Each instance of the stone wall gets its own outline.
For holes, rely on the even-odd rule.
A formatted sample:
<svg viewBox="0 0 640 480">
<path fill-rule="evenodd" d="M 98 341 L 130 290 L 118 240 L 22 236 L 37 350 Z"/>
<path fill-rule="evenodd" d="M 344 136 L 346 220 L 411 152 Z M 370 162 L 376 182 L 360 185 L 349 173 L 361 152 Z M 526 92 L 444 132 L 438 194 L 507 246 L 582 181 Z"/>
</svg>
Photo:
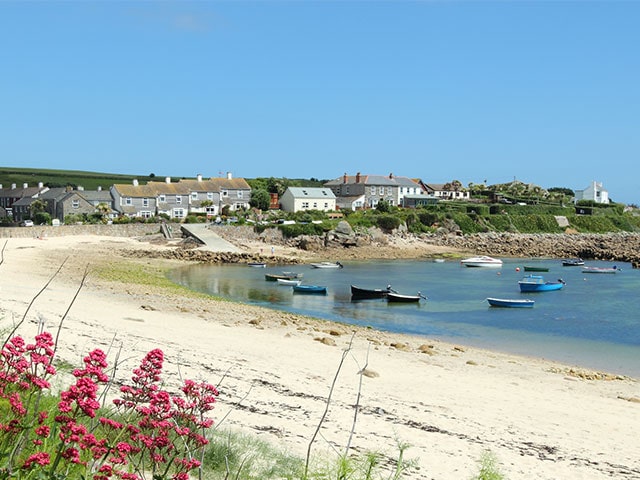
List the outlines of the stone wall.
<svg viewBox="0 0 640 480">
<path fill-rule="evenodd" d="M 56 237 L 61 236 L 84 235 L 110 236 L 119 237 L 135 237 L 158 233 L 160 232 L 160 224 L 154 224 L 130 223 L 132 224 L 95 225 L 66 225 L 56 226 L 12 227 L 0 227 L 0 238 L 18 238 L 41 237 Z M 180 232 L 179 225 L 173 227 L 173 232 Z"/>
</svg>

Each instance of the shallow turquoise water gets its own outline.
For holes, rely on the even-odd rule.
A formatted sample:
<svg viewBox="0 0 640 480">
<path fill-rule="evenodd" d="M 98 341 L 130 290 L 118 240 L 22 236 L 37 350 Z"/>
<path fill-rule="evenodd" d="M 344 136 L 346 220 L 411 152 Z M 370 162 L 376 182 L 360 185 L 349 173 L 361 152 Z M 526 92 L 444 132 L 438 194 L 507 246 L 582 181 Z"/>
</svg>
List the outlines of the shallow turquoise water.
<svg viewBox="0 0 640 480">
<path fill-rule="evenodd" d="M 537 357 L 542 357 L 587 367 L 606 370 L 640 378 L 640 270 L 633 270 L 629 264 L 615 263 L 622 271 L 614 275 L 582 273 L 580 267 L 562 267 L 560 260 L 528 260 L 508 259 L 500 269 L 462 267 L 458 262 L 435 263 L 431 261 L 386 261 L 345 263 L 345 269 L 314 269 L 307 265 L 293 266 L 273 266 L 256 269 L 242 265 L 212 266 L 200 265 L 181 268 L 170 273 L 170 279 L 191 289 L 231 298 L 248 303 L 346 323 L 368 326 L 383 330 L 421 335 L 446 341 Z M 389 304 L 384 300 L 351 301 L 350 284 L 368 288 L 382 288 L 389 284 L 402 293 L 413 294 L 419 291 L 429 298 L 417 304 Z M 516 282 L 525 275 L 522 269 L 524 264 L 549 267 L 549 273 L 538 273 L 548 280 L 564 279 L 566 286 L 560 291 L 521 294 Z M 291 288 L 264 280 L 265 273 L 279 273 L 285 270 L 303 273 L 303 283 L 328 286 L 328 294 L 323 296 L 294 294 Z M 533 309 L 504 309 L 488 307 L 487 297 L 514 298 L 532 298 L 537 301 Z M 592 266 L 612 266 L 607 262 L 586 262 Z"/>
</svg>

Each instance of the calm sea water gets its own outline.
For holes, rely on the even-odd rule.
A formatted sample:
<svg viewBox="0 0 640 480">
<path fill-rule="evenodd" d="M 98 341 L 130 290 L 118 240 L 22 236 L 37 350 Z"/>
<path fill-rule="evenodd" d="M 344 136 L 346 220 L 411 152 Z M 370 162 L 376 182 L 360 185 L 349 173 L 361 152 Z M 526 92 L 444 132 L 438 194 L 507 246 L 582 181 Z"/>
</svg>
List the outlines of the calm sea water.
<svg viewBox="0 0 640 480">
<path fill-rule="evenodd" d="M 192 289 L 248 303 L 345 323 L 372 327 L 382 330 L 420 335 L 454 343 L 555 360 L 585 367 L 604 370 L 640 378 L 640 271 L 625 263 L 615 263 L 622 271 L 616 274 L 584 274 L 579 267 L 563 267 L 559 260 L 507 259 L 501 269 L 463 267 L 458 262 L 406 261 L 344 262 L 344 269 L 315 269 L 308 265 L 253 268 L 242 265 L 212 266 L 200 265 L 181 268 L 170 272 L 170 280 Z M 420 292 L 429 298 L 417 304 L 389 304 L 384 300 L 351 301 L 350 284 L 368 288 L 383 288 L 388 284 L 401 293 L 414 294 Z M 525 265 L 549 267 L 549 272 L 539 273 L 547 280 L 563 279 L 567 285 L 560 291 L 522 294 L 516 284 L 525 274 L 521 268 Z M 266 273 L 280 273 L 284 270 L 303 273 L 303 283 L 328 286 L 327 296 L 294 294 L 291 288 L 264 279 Z M 487 306 L 486 297 L 515 298 L 531 298 L 536 301 L 533 309 L 502 309 Z M 611 263 L 592 261 L 586 265 L 611 267 Z"/>
</svg>

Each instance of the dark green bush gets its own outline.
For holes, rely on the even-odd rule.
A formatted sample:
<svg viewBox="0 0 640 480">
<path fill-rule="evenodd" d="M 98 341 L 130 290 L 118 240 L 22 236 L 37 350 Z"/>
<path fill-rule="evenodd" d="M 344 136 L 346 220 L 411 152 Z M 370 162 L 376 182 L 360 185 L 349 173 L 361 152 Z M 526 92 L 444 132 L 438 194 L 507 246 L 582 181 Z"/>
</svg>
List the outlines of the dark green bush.
<svg viewBox="0 0 640 480">
<path fill-rule="evenodd" d="M 395 229 L 399 227 L 402 221 L 396 216 L 388 214 L 382 214 L 377 217 L 377 226 L 383 230 L 383 231 L 390 232 Z"/>
<path fill-rule="evenodd" d="M 557 222 L 554 216 L 548 215 L 515 215 L 510 218 L 517 231 L 521 233 L 539 233 L 543 232 L 552 233 L 561 233 L 562 231 Z"/>
<path fill-rule="evenodd" d="M 281 231 L 284 238 L 294 238 L 303 235 L 324 235 L 324 227 L 320 224 L 316 224 L 311 223 L 307 224 L 303 224 L 281 225 L 277 226 Z"/>
<path fill-rule="evenodd" d="M 490 214 L 490 209 L 488 205 L 484 205 L 478 204 L 476 205 L 468 205 L 466 208 L 466 212 L 469 214 L 475 214 L 484 216 Z"/>
</svg>

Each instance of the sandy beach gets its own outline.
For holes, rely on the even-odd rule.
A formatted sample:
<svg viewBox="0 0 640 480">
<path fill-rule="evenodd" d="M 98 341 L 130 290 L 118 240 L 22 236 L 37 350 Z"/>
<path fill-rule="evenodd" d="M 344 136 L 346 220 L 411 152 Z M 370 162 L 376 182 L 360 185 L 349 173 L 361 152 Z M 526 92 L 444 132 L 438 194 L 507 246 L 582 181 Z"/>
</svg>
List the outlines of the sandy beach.
<svg viewBox="0 0 640 480">
<path fill-rule="evenodd" d="M 173 247 L 132 238 L 87 236 L 2 239 L 0 324 L 5 332 L 23 317 L 30 302 L 38 295 L 18 333 L 32 339 L 40 321 L 53 333 L 71 304 L 61 329 L 59 358 L 76 366 L 92 348 L 103 348 L 113 359 L 120 350 L 119 376 L 127 377 L 146 352 L 161 347 L 166 355 L 165 378 L 170 384 L 180 378 L 203 379 L 218 385 L 221 392 L 213 417 L 225 428 L 251 433 L 303 458 L 325 408 L 326 400 L 345 349 L 352 345 L 340 370 L 327 417 L 312 451 L 319 453 L 343 452 L 352 430 L 355 404 L 360 391 L 360 407 L 351 444 L 352 452 L 379 451 L 390 459 L 397 457 L 397 442 L 411 445 L 404 455 L 416 462 L 403 478 L 449 480 L 467 479 L 478 473 L 478 460 L 487 449 L 496 456 L 501 471 L 510 479 L 640 479 L 640 384 L 637 380 L 550 362 L 433 341 L 426 338 L 383 333 L 200 296 L 183 294 L 179 289 L 110 280 L 99 274 L 107 266 L 122 265 L 146 271 L 159 271 L 182 264 L 175 260 L 153 259 L 135 253 Z M 89 276 L 74 302 L 75 296 L 87 268 Z M 48 288 L 37 295 L 59 269 Z M 279 255 L 300 254 L 278 250 Z M 421 253 L 412 244 L 413 254 Z M 357 375 L 366 366 L 363 376 Z"/>
</svg>

